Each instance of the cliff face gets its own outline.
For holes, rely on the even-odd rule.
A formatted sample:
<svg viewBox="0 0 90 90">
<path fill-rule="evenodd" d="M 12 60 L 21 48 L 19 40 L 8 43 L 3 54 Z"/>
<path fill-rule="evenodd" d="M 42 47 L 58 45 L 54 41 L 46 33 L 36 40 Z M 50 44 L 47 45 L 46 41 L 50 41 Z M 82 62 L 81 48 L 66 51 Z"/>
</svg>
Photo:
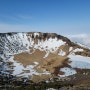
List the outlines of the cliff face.
<svg viewBox="0 0 90 90">
<path fill-rule="evenodd" d="M 67 38 L 63 36 L 55 34 L 56 33 L 48 33 L 34 32 L 30 32 L 28 33 L 1 33 L 0 36 L 0 70 L 4 71 L 2 72 L 7 72 L 13 74 L 11 75 L 15 75 L 19 77 L 28 77 L 28 78 L 33 80 L 34 81 L 42 81 L 43 79 L 48 80 L 46 79 L 57 77 L 55 76 L 62 77 L 68 72 L 65 71 L 69 71 L 70 73 L 68 74 L 69 75 L 77 73 L 76 72 L 74 69 L 73 71 L 70 72 L 71 69 L 72 69 L 73 65 L 71 64 L 74 64 L 69 62 L 69 58 L 71 58 L 72 63 L 73 61 L 73 58 L 79 58 L 81 57 L 86 58 L 88 57 L 88 60 L 90 55 L 90 50 L 84 47 L 82 47 L 72 42 Z M 42 78 L 39 77 L 42 76 Z M 74 67 L 75 68 L 78 66 Z"/>
</svg>

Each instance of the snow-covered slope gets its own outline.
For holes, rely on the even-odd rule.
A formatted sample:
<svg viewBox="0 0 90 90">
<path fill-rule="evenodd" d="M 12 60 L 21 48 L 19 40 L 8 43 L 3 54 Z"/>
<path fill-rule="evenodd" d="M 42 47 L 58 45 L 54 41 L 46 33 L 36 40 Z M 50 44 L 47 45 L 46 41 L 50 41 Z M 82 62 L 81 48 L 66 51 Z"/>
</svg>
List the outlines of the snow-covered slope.
<svg viewBox="0 0 90 90">
<path fill-rule="evenodd" d="M 4 71 L 2 72 L 7 72 L 13 74 L 11 75 L 15 75 L 19 77 L 28 77 L 28 78 L 33 80 L 37 76 L 41 76 L 45 75 L 48 76 L 48 78 L 52 77 L 53 73 L 55 76 L 56 74 L 60 77 L 71 75 L 76 73 L 76 70 L 73 68 L 85 68 L 90 69 L 89 64 L 90 66 L 89 60 L 90 58 L 86 56 L 90 56 L 90 50 L 81 46 L 78 45 L 72 42 L 67 38 L 60 35 L 58 35 L 54 33 L 46 33 L 34 32 L 30 32 L 28 33 L 1 33 L 0 36 L 0 70 Z M 63 64 L 69 57 L 71 62 L 72 61 L 69 65 L 68 63 L 64 64 Z M 58 71 L 58 73 L 54 73 L 58 70 L 55 69 L 58 67 L 60 67 Z M 65 73 L 62 76 L 59 72 L 60 71 Z M 66 64 L 72 67 L 69 67 L 65 66 Z M 81 60 L 83 57 L 83 60 L 79 61 L 79 57 Z M 78 62 L 80 62 L 80 64 L 78 67 Z M 86 63 L 83 63 L 84 59 Z M 45 80 L 45 76 L 42 79 L 44 78 Z M 63 67 L 63 68 L 61 67 L 62 65 Z M 76 62 L 75 60 L 76 58 Z M 87 64 L 87 68 L 86 66 Z"/>
</svg>

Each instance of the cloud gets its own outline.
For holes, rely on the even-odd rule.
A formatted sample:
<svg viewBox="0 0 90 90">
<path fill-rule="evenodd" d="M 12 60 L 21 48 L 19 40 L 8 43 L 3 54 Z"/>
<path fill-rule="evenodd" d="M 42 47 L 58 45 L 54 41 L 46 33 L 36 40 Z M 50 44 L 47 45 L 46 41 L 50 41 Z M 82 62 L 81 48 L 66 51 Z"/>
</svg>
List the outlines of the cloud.
<svg viewBox="0 0 90 90">
<path fill-rule="evenodd" d="M 79 34 L 75 35 L 68 35 L 67 37 L 72 41 L 80 43 L 86 45 L 90 47 L 90 34 Z"/>
</svg>

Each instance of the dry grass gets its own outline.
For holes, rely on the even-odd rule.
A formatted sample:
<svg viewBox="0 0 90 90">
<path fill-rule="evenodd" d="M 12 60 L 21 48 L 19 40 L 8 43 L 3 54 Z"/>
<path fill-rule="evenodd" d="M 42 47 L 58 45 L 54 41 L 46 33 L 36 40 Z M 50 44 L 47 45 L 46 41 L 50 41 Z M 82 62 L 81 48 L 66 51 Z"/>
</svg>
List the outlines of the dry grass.
<svg viewBox="0 0 90 90">
<path fill-rule="evenodd" d="M 32 64 L 34 61 L 41 62 L 42 58 L 44 57 L 45 53 L 44 51 L 36 50 L 35 51 L 33 54 L 28 54 L 30 53 L 25 52 L 18 54 L 14 55 L 14 60 L 15 60 L 21 63 L 25 66 Z"/>
<path fill-rule="evenodd" d="M 51 72 L 49 73 L 54 73 L 55 69 L 55 67 L 62 66 L 64 61 L 66 58 L 67 57 L 58 56 L 60 55 L 52 54 L 50 53 L 48 57 L 46 58 L 45 59 L 42 63 L 42 65 L 41 66 L 49 71 Z"/>
<path fill-rule="evenodd" d="M 42 74 L 44 75 L 39 76 L 35 75 L 33 75 L 33 82 L 37 83 L 43 81 L 47 80 L 51 77 L 48 75 Z"/>
</svg>

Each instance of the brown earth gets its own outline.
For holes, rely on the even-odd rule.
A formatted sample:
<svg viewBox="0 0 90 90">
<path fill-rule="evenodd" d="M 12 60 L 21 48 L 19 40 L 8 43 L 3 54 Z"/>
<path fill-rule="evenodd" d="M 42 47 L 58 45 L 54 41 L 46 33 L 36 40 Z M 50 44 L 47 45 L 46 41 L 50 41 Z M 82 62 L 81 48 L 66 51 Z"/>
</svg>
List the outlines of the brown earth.
<svg viewBox="0 0 90 90">
<path fill-rule="evenodd" d="M 23 64 L 25 66 L 33 64 L 33 62 L 37 61 L 35 62 L 41 62 L 42 58 L 44 57 L 45 53 L 44 51 L 36 50 L 35 51 L 33 54 L 28 54 L 30 53 L 25 52 L 18 54 L 14 55 L 14 60 L 18 61 L 18 62 Z"/>
</svg>

